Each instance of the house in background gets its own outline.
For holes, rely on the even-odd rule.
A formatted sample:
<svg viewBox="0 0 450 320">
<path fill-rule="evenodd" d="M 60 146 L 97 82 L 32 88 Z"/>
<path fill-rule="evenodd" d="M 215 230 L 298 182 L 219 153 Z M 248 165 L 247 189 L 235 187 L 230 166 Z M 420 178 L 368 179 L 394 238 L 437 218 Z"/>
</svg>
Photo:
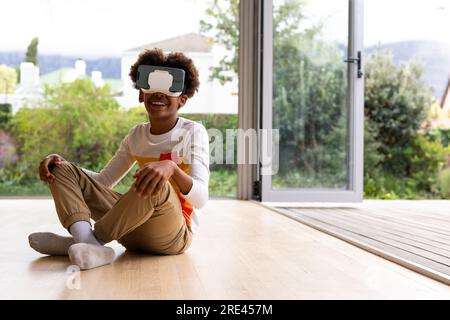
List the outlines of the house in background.
<svg viewBox="0 0 450 320">
<path fill-rule="evenodd" d="M 132 65 L 137 59 L 140 53 L 146 49 L 160 48 L 166 53 L 181 51 L 193 60 L 199 72 L 200 82 L 199 91 L 191 98 L 183 109 L 181 113 L 216 113 L 237 114 L 238 108 L 238 81 L 236 75 L 232 81 L 223 85 L 217 80 L 209 81 L 210 67 L 219 64 L 219 60 L 228 52 L 221 47 L 213 44 L 210 38 L 196 33 L 189 33 L 180 36 L 144 45 L 124 51 L 121 58 L 121 79 L 103 79 L 100 71 L 92 71 L 90 78 L 98 87 L 108 83 L 112 91 L 113 95 L 121 106 L 125 108 L 135 107 L 141 105 L 138 100 L 138 92 L 133 86 L 128 74 Z M 89 77 L 86 73 L 86 62 L 82 59 L 77 59 L 73 68 L 67 67 L 58 69 L 43 75 L 39 74 L 39 68 L 30 63 L 22 62 L 21 67 L 21 73 L 20 82 L 15 93 L 8 96 L 8 101 L 13 105 L 13 114 L 28 101 L 38 99 L 42 96 L 44 83 L 51 86 L 61 82 L 71 82 L 76 79 Z"/>
<path fill-rule="evenodd" d="M 22 62 L 20 65 L 20 75 L 19 82 L 13 94 L 6 94 L 5 101 L 11 105 L 13 114 L 22 106 L 30 102 L 35 101 L 40 99 L 44 90 L 43 89 L 40 83 L 40 69 L 31 62 Z"/>
<path fill-rule="evenodd" d="M 75 61 L 73 68 L 67 67 L 58 69 L 48 73 L 41 76 L 40 82 L 47 85 L 52 86 L 56 85 L 61 82 L 66 83 L 71 82 L 77 79 L 83 79 L 90 78 L 95 86 L 100 87 L 106 84 L 110 86 L 113 93 L 118 92 L 121 88 L 121 81 L 118 79 L 104 79 L 102 76 L 102 72 L 97 70 L 92 70 L 89 78 L 89 76 L 86 71 L 87 67 L 86 61 L 80 58 Z"/>
<path fill-rule="evenodd" d="M 212 45 L 209 38 L 196 33 L 189 33 L 183 35 L 129 49 L 123 52 L 121 63 L 121 78 L 123 86 L 122 95 L 117 97 L 121 106 L 128 107 L 134 107 L 139 105 L 138 98 L 138 92 L 133 86 L 129 74 L 130 68 L 137 59 L 140 53 L 146 49 L 161 48 L 166 54 L 175 51 L 181 51 L 191 58 L 199 71 L 200 83 L 199 91 L 187 103 L 181 113 L 232 113 L 236 114 L 238 109 L 238 84 L 237 77 L 230 83 L 222 85 L 217 80 L 209 81 L 208 78 L 210 73 L 209 68 L 217 64 L 223 56 L 225 52 L 220 47 Z"/>
<path fill-rule="evenodd" d="M 89 78 L 89 77 L 86 73 L 86 63 L 82 58 L 75 61 L 73 68 L 67 67 L 58 69 L 40 76 L 40 69 L 31 62 L 22 62 L 20 65 L 20 79 L 14 94 L 8 95 L 7 100 L 12 106 L 13 113 L 23 106 L 38 100 L 41 99 L 44 91 L 44 85 L 54 86 L 61 82 L 66 83 L 82 78 Z M 117 79 L 103 79 L 100 71 L 95 70 L 91 72 L 91 79 L 95 85 L 99 87 L 108 84 L 111 88 L 113 92 L 119 91 L 121 87 L 121 81 Z"/>
</svg>

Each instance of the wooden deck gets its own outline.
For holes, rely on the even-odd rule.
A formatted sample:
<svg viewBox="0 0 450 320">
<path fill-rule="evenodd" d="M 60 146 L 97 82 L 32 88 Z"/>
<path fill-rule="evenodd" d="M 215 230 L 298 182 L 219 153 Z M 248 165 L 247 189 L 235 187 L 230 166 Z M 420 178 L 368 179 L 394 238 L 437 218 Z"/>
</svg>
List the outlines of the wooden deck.
<svg viewBox="0 0 450 320">
<path fill-rule="evenodd" d="M 363 203 L 344 207 L 326 207 L 317 205 L 313 206 L 294 207 L 278 206 L 277 210 L 284 214 L 315 228 L 333 235 L 405 266 L 450 285 L 450 201 L 364 201 Z"/>
<path fill-rule="evenodd" d="M 76 288 L 77 282 L 69 282 L 74 275 L 68 274 L 69 260 L 65 257 L 53 257 L 43 256 L 29 248 L 26 235 L 35 231 L 51 231 L 64 234 L 65 230 L 59 225 L 52 199 L 29 199 L 4 200 L 0 202 L 1 223 L 0 228 L 0 299 L 7 299 L 336 299 L 450 299 L 450 287 L 357 247 L 265 208 L 254 202 L 227 200 L 211 200 L 202 211 L 201 226 L 188 252 L 177 256 L 152 256 L 127 252 L 116 242 L 111 243 L 117 254 L 117 260 L 111 265 L 77 273 L 80 287 Z M 428 211 L 419 211 L 425 216 Z M 415 208 L 423 206 L 416 203 Z"/>
</svg>

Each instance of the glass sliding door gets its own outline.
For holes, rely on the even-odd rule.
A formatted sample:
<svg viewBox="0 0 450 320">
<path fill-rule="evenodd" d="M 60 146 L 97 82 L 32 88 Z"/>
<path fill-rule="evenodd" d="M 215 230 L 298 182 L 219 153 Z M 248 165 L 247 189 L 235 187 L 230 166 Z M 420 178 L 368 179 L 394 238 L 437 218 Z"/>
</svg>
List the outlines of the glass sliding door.
<svg viewBox="0 0 450 320">
<path fill-rule="evenodd" d="M 363 45 L 362 0 L 275 0 L 264 1 L 263 22 L 262 112 L 261 121 L 262 126 L 260 144 L 261 165 L 261 201 L 292 202 L 354 202 L 362 200 L 363 176 L 363 135 L 364 131 L 362 49 Z"/>
</svg>

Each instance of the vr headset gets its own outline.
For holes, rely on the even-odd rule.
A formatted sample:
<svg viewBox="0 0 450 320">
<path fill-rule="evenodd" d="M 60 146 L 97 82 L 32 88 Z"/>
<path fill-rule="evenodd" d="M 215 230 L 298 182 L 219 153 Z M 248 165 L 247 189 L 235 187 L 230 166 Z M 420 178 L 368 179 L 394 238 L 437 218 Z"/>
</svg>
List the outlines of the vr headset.
<svg viewBox="0 0 450 320">
<path fill-rule="evenodd" d="M 159 66 L 145 65 L 139 65 L 137 72 L 136 87 L 146 93 L 151 93 L 160 92 L 169 96 L 178 97 L 183 93 L 184 87 L 185 72 L 183 69 Z"/>
</svg>

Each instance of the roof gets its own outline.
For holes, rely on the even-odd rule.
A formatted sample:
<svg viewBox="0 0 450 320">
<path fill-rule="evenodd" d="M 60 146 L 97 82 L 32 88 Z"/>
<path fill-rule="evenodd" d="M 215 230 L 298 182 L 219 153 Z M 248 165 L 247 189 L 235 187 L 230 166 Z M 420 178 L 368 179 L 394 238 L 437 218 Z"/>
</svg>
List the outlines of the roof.
<svg viewBox="0 0 450 320">
<path fill-rule="evenodd" d="M 62 82 L 62 81 L 64 77 L 72 68 L 68 67 L 64 67 L 50 72 L 40 76 L 40 82 L 52 86 Z"/>
<path fill-rule="evenodd" d="M 173 51 L 190 52 L 210 52 L 212 45 L 212 39 L 197 33 L 189 33 L 175 37 L 144 45 L 126 50 L 124 52 L 134 52 L 132 51 L 140 52 L 146 49 L 160 48 L 164 51 L 169 52 Z"/>
<path fill-rule="evenodd" d="M 40 77 L 40 81 L 42 84 L 46 84 L 50 86 L 54 86 L 57 85 L 62 82 L 66 74 L 71 70 L 74 68 L 64 67 L 45 74 Z M 103 81 L 110 86 L 112 92 L 118 92 L 121 90 L 122 86 L 122 80 L 120 79 L 115 79 L 103 78 Z M 91 79 L 86 75 L 85 74 L 84 78 L 89 79 Z"/>
</svg>

